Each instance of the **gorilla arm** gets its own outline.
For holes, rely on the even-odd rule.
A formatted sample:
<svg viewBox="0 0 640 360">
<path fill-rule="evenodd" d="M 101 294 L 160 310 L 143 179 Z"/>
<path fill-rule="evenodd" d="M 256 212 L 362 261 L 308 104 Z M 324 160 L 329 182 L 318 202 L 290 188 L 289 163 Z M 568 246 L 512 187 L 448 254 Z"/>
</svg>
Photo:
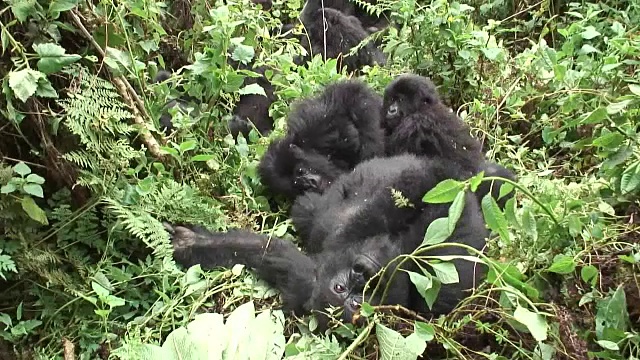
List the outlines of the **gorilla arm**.
<svg viewBox="0 0 640 360">
<path fill-rule="evenodd" d="M 174 256 L 177 262 L 185 266 L 199 264 L 208 269 L 216 267 L 230 267 L 236 264 L 243 264 L 256 270 L 258 276 L 279 290 L 282 294 L 285 309 L 300 313 L 314 287 L 316 264 L 312 259 L 304 254 L 291 242 L 277 238 L 272 238 L 242 230 L 232 230 L 226 233 L 214 233 L 200 228 L 183 226 L 166 226 L 172 234 L 172 242 L 174 249 Z"/>
</svg>

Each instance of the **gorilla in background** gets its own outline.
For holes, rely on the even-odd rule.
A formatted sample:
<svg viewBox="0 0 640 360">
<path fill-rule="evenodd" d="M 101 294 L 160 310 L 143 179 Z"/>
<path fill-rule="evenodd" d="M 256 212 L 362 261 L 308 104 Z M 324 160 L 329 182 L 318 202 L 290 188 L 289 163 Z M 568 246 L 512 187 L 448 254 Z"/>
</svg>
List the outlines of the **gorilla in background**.
<svg viewBox="0 0 640 360">
<path fill-rule="evenodd" d="M 262 136 L 268 135 L 273 129 L 273 120 L 269 114 L 269 109 L 272 103 L 275 101 L 274 88 L 270 81 L 265 77 L 265 72 L 268 68 L 265 65 L 254 69 L 247 67 L 243 67 L 261 75 L 256 78 L 249 76 L 245 77 L 243 85 L 258 84 L 264 89 L 266 96 L 258 94 L 246 94 L 241 96 L 233 111 L 233 117 L 229 120 L 228 125 L 229 130 L 233 137 L 236 138 L 241 132 L 246 139 L 253 125 Z"/>
<path fill-rule="evenodd" d="M 429 78 L 408 74 L 399 76 L 387 86 L 384 92 L 382 122 L 385 134 L 385 154 L 394 155 L 405 153 L 441 158 L 448 162 L 459 164 L 465 171 L 464 179 L 474 175 L 485 170 L 485 176 L 500 176 L 516 182 L 515 174 L 499 164 L 485 161 L 481 142 L 471 135 L 469 126 L 446 106 L 441 100 L 435 86 Z M 482 182 L 479 193 L 487 193 L 491 191 L 492 197 L 498 200 L 499 190 L 503 182 L 497 181 L 494 187 L 490 182 Z M 498 201 L 499 206 L 503 209 L 507 200 L 513 196 L 512 192 Z"/>
<path fill-rule="evenodd" d="M 329 85 L 317 96 L 305 99 L 296 104 L 287 119 L 288 130 L 285 136 L 272 142 L 269 146 L 258 167 L 258 171 L 263 183 L 272 191 L 292 199 L 308 191 L 323 192 L 341 173 L 351 170 L 361 161 L 384 154 L 383 135 L 380 120 L 382 105 L 382 98 L 360 80 L 346 80 Z"/>
<path fill-rule="evenodd" d="M 365 299 L 363 293 L 366 282 L 399 255 L 413 252 L 422 243 L 426 227 L 436 219 L 447 216 L 449 204 L 426 204 L 421 201 L 422 196 L 443 179 L 458 177 L 462 169 L 453 164 L 408 154 L 386 158 L 375 158 L 357 165 L 353 172 L 343 174 L 324 194 L 308 193 L 297 199 L 292 212 L 292 219 L 307 255 L 300 251 L 292 242 L 240 230 L 233 230 L 226 233 L 214 233 L 188 226 L 170 226 L 176 261 L 185 266 L 201 264 L 203 268 L 228 267 L 238 263 L 254 268 L 260 277 L 282 292 L 285 310 L 301 314 L 323 310 L 329 306 L 343 308 L 342 320 L 351 321 L 364 299 L 373 304 L 400 304 L 419 313 L 436 315 L 448 313 L 466 296 L 487 269 L 465 260 L 454 260 L 460 279 L 459 283 L 442 285 L 438 299 L 431 310 L 402 270 L 390 279 L 395 263 L 381 277 L 373 280 L 390 287 L 387 298 L 381 299 L 382 290 Z M 467 194 L 464 210 L 449 241 L 468 245 L 479 250 L 483 249 L 488 232 L 473 194 Z M 458 247 L 444 247 L 433 251 L 426 255 L 465 255 L 466 251 Z M 391 189 L 399 190 L 411 206 L 397 207 Z M 421 272 L 413 261 L 407 261 L 402 269 Z M 328 319 L 319 317 L 322 328 Z"/>
<path fill-rule="evenodd" d="M 333 58 L 341 60 L 339 67 L 345 66 L 350 73 L 356 71 L 367 65 L 386 65 L 386 56 L 371 41 L 362 47 L 353 55 L 348 55 L 352 49 L 362 42 L 369 35 L 363 28 L 358 18 L 346 15 L 339 11 L 331 8 L 317 10 L 307 18 L 301 18 L 309 37 L 303 36 L 301 40 L 302 46 L 310 52 L 310 56 L 321 54 L 324 59 Z"/>
<path fill-rule="evenodd" d="M 369 33 L 376 32 L 385 28 L 389 25 L 389 11 L 385 11 L 379 16 L 369 14 L 365 9 L 357 4 L 353 1 L 345 0 L 307 0 L 301 12 L 300 17 L 304 23 L 312 19 L 316 16 L 318 10 L 324 5 L 325 10 L 328 8 L 337 10 L 348 16 L 353 16 L 357 18 L 361 24 L 362 27 Z M 378 2 L 375 0 L 366 0 L 363 1 L 374 5 Z"/>
</svg>

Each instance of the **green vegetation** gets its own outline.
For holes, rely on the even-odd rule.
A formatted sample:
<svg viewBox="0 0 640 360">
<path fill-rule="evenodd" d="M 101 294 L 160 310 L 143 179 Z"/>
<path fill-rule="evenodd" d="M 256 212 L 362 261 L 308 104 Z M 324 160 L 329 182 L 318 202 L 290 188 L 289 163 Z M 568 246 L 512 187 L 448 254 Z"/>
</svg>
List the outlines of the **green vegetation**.
<svg viewBox="0 0 640 360">
<path fill-rule="evenodd" d="M 303 50 L 296 41 L 273 35 L 283 22 L 297 17 L 303 1 L 277 0 L 269 13 L 246 0 L 208 1 L 155 1 L 3 0 L 0 7 L 0 75 L 2 79 L 0 138 L 0 359 L 201 359 L 212 358 L 415 359 L 421 352 L 461 359 L 640 359 L 640 236 L 637 228 L 640 187 L 640 28 L 640 3 L 622 0 L 565 3 L 561 1 L 382 1 L 370 11 L 391 10 L 395 27 L 380 35 L 391 62 L 384 68 L 368 68 L 362 77 L 378 91 L 402 71 L 431 76 L 445 99 L 485 142 L 489 157 L 516 170 L 520 179 L 515 189 L 518 198 L 502 213 L 489 202 L 482 203 L 486 220 L 496 235 L 489 243 L 486 260 L 492 269 L 485 284 L 450 315 L 430 321 L 390 309 L 362 307 L 369 322 L 361 327 L 339 326 L 328 335 L 312 333 L 315 320 L 286 318 L 278 309 L 277 293 L 240 266 L 223 272 L 177 268 L 162 221 L 200 224 L 212 230 L 242 227 L 294 239 L 284 201 L 274 213 L 255 170 L 269 140 L 256 134 L 235 139 L 225 133 L 226 120 L 240 94 L 257 90 L 242 87 L 243 78 L 252 74 L 232 68 L 226 59 L 272 65 L 280 72 L 269 74 L 278 98 L 270 110 L 277 124 L 271 138 L 282 134 L 289 105 L 347 74 L 335 72 L 335 59 L 324 63 L 318 55 L 305 67 L 296 67 L 291 60 Z M 198 110 L 176 120 L 177 134 L 167 139 L 157 129 L 160 110 L 176 89 L 149 83 L 158 68 L 180 68 L 180 83 L 188 94 L 204 101 Z M 453 201 L 451 214 L 455 215 L 459 183 L 445 182 L 424 197 L 431 201 Z M 435 295 L 429 278 L 414 275 L 426 300 Z M 430 247 L 447 238 L 446 226 L 433 226 Z"/>
</svg>

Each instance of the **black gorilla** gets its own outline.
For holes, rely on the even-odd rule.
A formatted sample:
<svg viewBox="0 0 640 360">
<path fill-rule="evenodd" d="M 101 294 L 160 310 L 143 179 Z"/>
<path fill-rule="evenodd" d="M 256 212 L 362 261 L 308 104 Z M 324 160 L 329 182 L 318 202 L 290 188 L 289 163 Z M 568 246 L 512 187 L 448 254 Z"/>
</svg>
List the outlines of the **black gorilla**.
<svg viewBox="0 0 640 360">
<path fill-rule="evenodd" d="M 255 269 L 260 276 L 282 292 L 285 309 L 299 314 L 322 310 L 330 305 L 343 308 L 343 320 L 350 321 L 362 302 L 365 283 L 397 256 L 413 252 L 422 243 L 426 227 L 436 219 L 447 216 L 449 204 L 426 204 L 421 202 L 422 195 L 444 179 L 459 176 L 460 168 L 455 165 L 412 155 L 404 155 L 388 158 L 375 158 L 359 164 L 353 172 L 344 174 L 322 195 L 310 193 L 298 198 L 292 212 L 292 218 L 308 256 L 304 254 L 292 242 L 236 229 L 227 233 L 211 233 L 203 230 L 177 226 L 172 227 L 175 259 L 185 266 L 200 264 L 205 268 L 220 266 L 229 267 L 237 263 L 245 264 Z M 430 311 L 406 274 L 401 271 L 391 279 L 389 270 L 378 280 L 391 288 L 386 299 L 381 299 L 381 290 L 366 300 L 373 304 L 399 304 L 423 314 L 443 314 L 451 311 L 475 284 L 475 278 L 483 275 L 485 269 L 467 261 L 454 261 L 459 274 L 460 283 L 442 285 L 437 302 Z M 474 197 L 468 194 L 463 213 L 449 241 L 465 244 L 479 250 L 483 247 L 488 233 Z M 427 255 L 467 254 L 458 247 L 443 247 Z M 413 206 L 397 207 L 391 189 L 399 191 Z M 402 268 L 420 272 L 414 262 L 409 261 Z M 327 319 L 321 316 L 321 324 Z"/>
<path fill-rule="evenodd" d="M 383 154 L 383 135 L 380 123 L 380 114 L 382 107 L 382 99 L 363 82 L 355 80 L 347 80 L 328 85 L 320 95 L 300 101 L 288 116 L 287 122 L 288 128 L 286 136 L 272 142 L 260 162 L 258 169 L 262 181 L 272 192 L 284 195 L 292 199 L 307 191 L 324 191 L 338 175 L 351 169 L 363 160 Z"/>
<path fill-rule="evenodd" d="M 328 8 L 337 10 L 346 15 L 356 17 L 359 21 L 364 29 L 369 33 L 376 32 L 388 26 L 389 24 L 388 15 L 389 17 L 389 11 L 385 11 L 379 16 L 367 13 L 366 9 L 352 1 L 348 0 L 307 0 L 300 16 L 303 22 L 316 16 L 318 9 L 322 9 L 323 4 L 326 10 Z M 374 5 L 377 4 L 377 0 L 365 0 L 363 1 Z"/>
<path fill-rule="evenodd" d="M 441 158 L 445 161 L 458 164 L 466 171 L 461 178 L 467 178 L 481 171 L 485 171 L 485 176 L 499 176 L 515 181 L 515 174 L 498 164 L 485 161 L 481 142 L 471 135 L 469 126 L 446 106 L 441 101 L 434 84 L 427 78 L 415 75 L 401 75 L 388 85 L 384 92 L 382 123 L 385 130 L 385 154 L 392 155 L 406 153 Z M 497 198 L 502 182 L 498 181 L 494 186 L 487 182 L 483 182 L 478 193 L 488 193 L 490 189 L 493 197 Z M 498 202 L 502 208 L 509 197 L 504 197 Z"/>
<path fill-rule="evenodd" d="M 193 102 L 195 99 L 189 96 L 184 95 L 182 96 L 171 100 L 166 103 L 163 108 L 161 115 L 159 119 L 160 130 L 164 131 L 167 136 L 172 132 L 174 128 L 172 120 L 172 116 L 168 110 L 177 106 L 179 111 L 183 112 L 185 114 L 189 114 L 189 102 Z M 156 75 L 152 81 L 154 83 L 160 83 L 169 80 L 171 77 L 171 73 L 164 70 L 160 70 Z"/>
<path fill-rule="evenodd" d="M 268 135 L 273 128 L 273 120 L 269 114 L 269 109 L 271 105 L 275 100 L 274 89 L 271 83 L 265 76 L 266 66 L 262 66 L 251 70 L 261 75 L 256 78 L 248 76 L 244 78 L 244 86 L 252 84 L 258 84 L 264 89 L 266 96 L 257 94 L 251 94 L 241 95 L 240 98 L 233 111 L 233 117 L 229 120 L 228 127 L 230 132 L 235 139 L 240 132 L 247 137 L 253 126 L 259 131 L 262 136 Z"/>
<path fill-rule="evenodd" d="M 358 17 L 346 15 L 338 10 L 330 8 L 312 10 L 307 16 L 300 16 L 309 37 L 303 36 L 300 43 L 313 55 L 320 54 L 326 59 L 331 58 L 339 59 L 339 69 L 345 66 L 350 73 L 356 71 L 367 65 L 386 65 L 386 56 L 371 41 L 362 47 L 353 55 L 348 55 L 352 49 L 362 42 L 369 34 L 363 27 Z"/>
</svg>

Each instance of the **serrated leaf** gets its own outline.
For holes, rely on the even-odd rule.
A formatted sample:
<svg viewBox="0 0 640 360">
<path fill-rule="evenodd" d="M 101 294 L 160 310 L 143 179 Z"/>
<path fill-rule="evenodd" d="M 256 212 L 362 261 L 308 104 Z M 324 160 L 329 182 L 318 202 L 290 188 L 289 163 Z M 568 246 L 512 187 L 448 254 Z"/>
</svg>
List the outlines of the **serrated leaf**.
<svg viewBox="0 0 640 360">
<path fill-rule="evenodd" d="M 464 183 L 453 179 L 448 179 L 443 181 L 438 184 L 424 195 L 422 201 L 428 203 L 447 203 L 453 201 L 459 192 L 464 189 Z"/>
<path fill-rule="evenodd" d="M 38 69 L 44 73 L 49 74 L 57 72 L 63 68 L 81 59 L 81 56 L 76 54 L 70 55 L 65 54 L 66 50 L 57 44 L 49 43 L 41 43 L 43 44 L 34 45 L 34 49 L 40 58 L 37 64 Z"/>
<path fill-rule="evenodd" d="M 244 64 L 248 64 L 253 58 L 255 54 L 253 47 L 242 44 L 238 44 L 234 50 L 232 54 L 232 59 L 236 61 L 242 62 Z"/>
<path fill-rule="evenodd" d="M 628 84 L 629 89 L 634 95 L 639 96 L 640 96 L 640 85 L 634 84 Z"/>
<path fill-rule="evenodd" d="M 418 356 L 422 355 L 422 352 L 416 353 L 421 349 L 407 343 L 407 340 L 399 333 L 379 323 L 376 326 L 376 337 L 380 346 L 380 360 L 415 360 Z"/>
<path fill-rule="evenodd" d="M 481 204 L 483 214 L 485 221 L 491 230 L 499 234 L 502 239 L 506 241 L 510 241 L 510 237 L 508 232 L 507 223 L 503 213 L 500 209 L 494 198 L 489 193 L 483 197 Z"/>
<path fill-rule="evenodd" d="M 431 222 L 428 227 L 424 237 L 422 245 L 432 245 L 444 242 L 451 234 L 448 224 L 449 222 L 448 217 L 444 218 L 439 218 Z"/>
<path fill-rule="evenodd" d="M 26 175 L 31 173 L 31 169 L 23 162 L 20 162 L 13 167 L 13 171 L 23 177 Z"/>
<path fill-rule="evenodd" d="M 458 273 L 454 264 L 450 262 L 442 262 L 438 263 L 428 263 L 433 269 L 435 273 L 437 278 L 439 279 L 442 284 L 450 284 L 459 282 L 459 277 Z"/>
<path fill-rule="evenodd" d="M 573 257 L 565 255 L 559 255 L 554 258 L 554 262 L 548 269 L 548 271 L 560 274 L 570 274 L 575 270 L 576 264 Z"/>
<path fill-rule="evenodd" d="M 41 186 L 37 184 L 32 184 L 28 183 L 22 186 L 23 191 L 30 195 L 35 196 L 41 198 L 43 198 L 43 190 Z"/>
<path fill-rule="evenodd" d="M 536 340 L 540 342 L 546 340 L 548 331 L 548 325 L 545 318 L 540 314 L 534 313 L 521 306 L 519 304 L 514 312 L 514 319 L 519 322 L 526 326 L 530 333 Z"/>
<path fill-rule="evenodd" d="M 465 202 L 466 193 L 460 190 L 457 195 L 449 209 L 448 214 L 448 231 L 451 235 L 455 229 L 458 222 L 462 214 L 464 208 Z"/>
<path fill-rule="evenodd" d="M 242 88 L 237 92 L 241 95 L 246 95 L 251 94 L 262 95 L 266 97 L 266 94 L 263 87 L 262 88 L 259 84 L 253 83 L 255 84 L 250 84 Z"/>
<path fill-rule="evenodd" d="M 38 88 L 38 81 L 46 76 L 43 73 L 32 69 L 24 69 L 16 72 L 10 72 L 8 76 L 9 78 L 9 86 L 19 100 L 24 102 L 35 93 Z"/>
<path fill-rule="evenodd" d="M 30 218 L 44 225 L 48 225 L 48 220 L 45 213 L 35 202 L 32 198 L 28 196 L 23 196 L 21 203 L 22 208 L 27 214 Z"/>
</svg>

